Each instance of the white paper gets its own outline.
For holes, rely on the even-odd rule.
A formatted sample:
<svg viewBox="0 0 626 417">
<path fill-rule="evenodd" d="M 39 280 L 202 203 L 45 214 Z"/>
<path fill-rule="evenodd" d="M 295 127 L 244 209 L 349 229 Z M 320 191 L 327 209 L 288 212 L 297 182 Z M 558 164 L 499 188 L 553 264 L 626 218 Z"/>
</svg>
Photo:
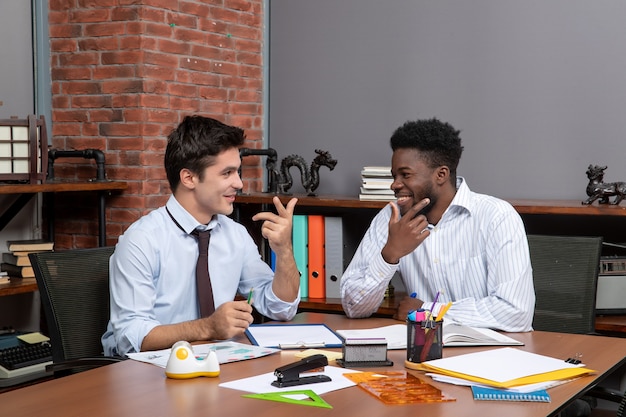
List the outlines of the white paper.
<svg viewBox="0 0 626 417">
<path fill-rule="evenodd" d="M 563 359 L 557 359 L 513 348 L 508 347 L 488 350 L 446 358 L 432 360 L 424 363 L 442 370 L 452 371 L 501 383 L 533 375 L 537 375 L 568 368 L 577 368 L 581 365 L 570 364 Z"/>
<path fill-rule="evenodd" d="M 523 342 L 518 341 L 510 337 L 490 329 L 472 327 L 459 324 L 448 321 L 444 321 L 443 328 L 443 346 L 478 346 L 501 345 L 523 345 Z M 455 336 L 458 340 L 455 341 L 449 340 Z"/>
<path fill-rule="evenodd" d="M 224 342 L 220 342 L 208 344 L 193 345 L 192 348 L 196 356 L 203 357 L 207 355 L 213 349 L 216 353 L 220 364 L 256 358 L 279 352 L 279 349 L 268 348 L 228 341 Z M 129 353 L 127 356 L 131 359 L 156 365 L 162 368 L 166 367 L 171 352 L 171 348 L 157 351 L 150 351 L 135 353 Z"/>
<path fill-rule="evenodd" d="M 509 392 L 526 393 L 551 388 L 574 380 L 579 378 L 577 378 L 555 381 L 550 381 L 528 384 L 509 388 L 502 390 Z M 426 375 L 431 377 L 434 381 L 453 384 L 453 385 L 466 386 L 475 386 L 493 388 L 492 386 L 476 383 L 476 382 L 460 378 L 432 373 L 426 373 Z"/>
<path fill-rule="evenodd" d="M 300 389 L 309 389 L 319 395 L 336 390 L 345 388 L 357 385 L 342 375 L 346 373 L 360 372 L 359 371 L 331 366 L 326 366 L 324 372 L 312 373 L 306 373 L 307 376 L 311 375 L 322 374 L 329 376 L 332 381 L 311 384 L 279 388 L 270 384 L 276 380 L 276 375 L 272 372 L 242 379 L 221 383 L 218 385 L 221 387 L 235 389 L 255 393 L 263 393 L 289 391 Z"/>
</svg>

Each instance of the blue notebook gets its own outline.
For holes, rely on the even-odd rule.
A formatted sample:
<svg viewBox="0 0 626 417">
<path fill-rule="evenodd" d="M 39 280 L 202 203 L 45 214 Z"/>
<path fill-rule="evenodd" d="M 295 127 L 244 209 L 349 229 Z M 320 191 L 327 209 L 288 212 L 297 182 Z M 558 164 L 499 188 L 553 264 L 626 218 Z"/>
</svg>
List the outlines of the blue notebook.
<svg viewBox="0 0 626 417">
<path fill-rule="evenodd" d="M 509 390 L 477 386 L 471 386 L 474 400 L 510 401 L 518 401 L 541 402 L 550 402 L 550 396 L 546 390 L 540 390 L 529 392 L 517 392 Z"/>
</svg>

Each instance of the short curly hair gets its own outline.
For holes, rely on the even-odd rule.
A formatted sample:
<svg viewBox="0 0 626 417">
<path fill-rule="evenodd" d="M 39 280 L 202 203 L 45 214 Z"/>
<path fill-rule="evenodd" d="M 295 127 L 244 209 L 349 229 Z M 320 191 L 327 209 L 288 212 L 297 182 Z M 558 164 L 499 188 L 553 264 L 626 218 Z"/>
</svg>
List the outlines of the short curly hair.
<svg viewBox="0 0 626 417">
<path fill-rule="evenodd" d="M 435 168 L 439 166 L 447 166 L 450 170 L 452 180 L 456 182 L 456 170 L 462 154 L 463 148 L 461 144 L 460 131 L 455 129 L 449 124 L 441 121 L 435 118 L 422 120 L 412 121 L 407 121 L 400 127 L 395 130 L 390 139 L 390 145 L 393 151 L 400 149 L 416 149 L 421 153 L 425 161 L 431 168 Z"/>
</svg>

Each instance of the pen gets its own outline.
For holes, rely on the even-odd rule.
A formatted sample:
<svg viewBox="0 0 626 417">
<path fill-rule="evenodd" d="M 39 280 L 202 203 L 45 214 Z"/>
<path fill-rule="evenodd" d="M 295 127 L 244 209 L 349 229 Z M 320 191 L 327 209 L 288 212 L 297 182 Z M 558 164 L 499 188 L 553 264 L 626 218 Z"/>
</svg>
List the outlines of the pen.
<svg viewBox="0 0 626 417">
<path fill-rule="evenodd" d="M 251 304 L 253 292 L 253 288 L 251 288 L 248 295 L 247 302 L 249 304 Z"/>
<path fill-rule="evenodd" d="M 429 318 L 430 319 L 432 320 L 433 315 L 433 311 L 439 297 L 441 293 L 441 289 L 440 291 L 438 291 L 434 300 L 431 306 Z"/>
</svg>

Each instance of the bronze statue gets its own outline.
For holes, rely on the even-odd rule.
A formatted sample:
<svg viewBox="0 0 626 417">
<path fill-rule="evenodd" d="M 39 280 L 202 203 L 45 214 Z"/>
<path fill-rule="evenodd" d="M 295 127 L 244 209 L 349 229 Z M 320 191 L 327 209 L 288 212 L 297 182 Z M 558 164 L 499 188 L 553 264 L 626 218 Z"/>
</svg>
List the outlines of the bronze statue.
<svg viewBox="0 0 626 417">
<path fill-rule="evenodd" d="M 596 166 L 589 165 L 588 169 L 586 172 L 589 182 L 586 188 L 586 192 L 589 198 L 583 201 L 581 204 L 588 205 L 599 199 L 599 204 L 609 204 L 618 205 L 626 196 L 626 182 L 603 183 L 604 172 L 607 168 L 607 166 Z M 612 203 L 608 198 L 612 196 L 616 196 Z"/>
<path fill-rule="evenodd" d="M 332 171 L 337 164 L 337 160 L 333 159 L 330 152 L 317 149 L 314 151 L 318 154 L 312 162 L 309 169 L 307 171 L 307 165 L 304 159 L 298 155 L 290 155 L 284 158 L 281 162 L 280 172 L 278 186 L 278 190 L 280 194 L 290 195 L 289 190 L 293 184 L 293 180 L 289 170 L 291 167 L 296 166 L 300 171 L 302 184 L 309 196 L 315 196 L 314 191 L 319 187 L 319 167 L 326 166 Z"/>
</svg>

